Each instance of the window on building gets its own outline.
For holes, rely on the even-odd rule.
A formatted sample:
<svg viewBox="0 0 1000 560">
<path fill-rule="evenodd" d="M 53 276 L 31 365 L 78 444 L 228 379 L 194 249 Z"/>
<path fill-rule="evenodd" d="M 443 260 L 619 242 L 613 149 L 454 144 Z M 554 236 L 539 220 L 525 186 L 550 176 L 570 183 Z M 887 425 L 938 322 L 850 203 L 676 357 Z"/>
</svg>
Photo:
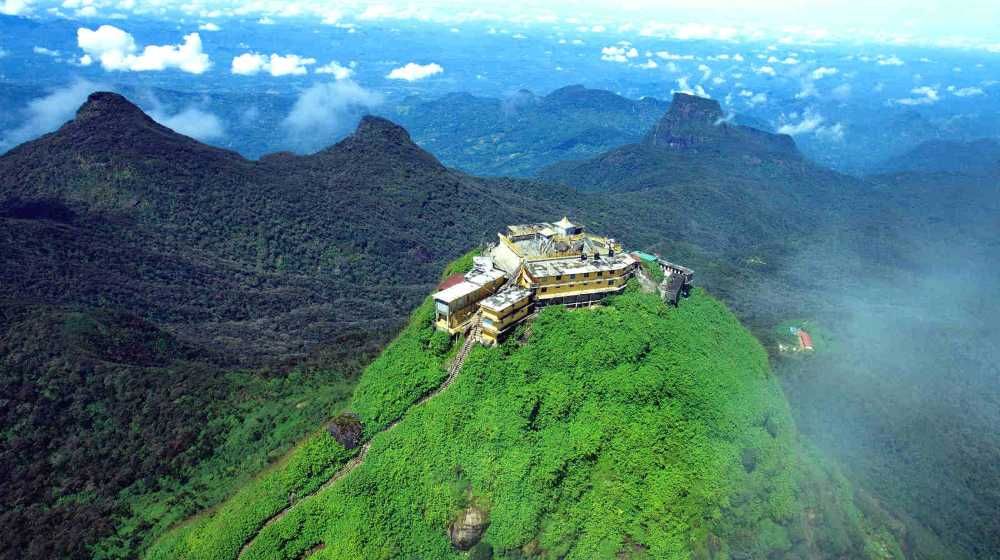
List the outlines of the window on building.
<svg viewBox="0 0 1000 560">
<path fill-rule="evenodd" d="M 604 272 L 602 271 L 598 271 L 597 274 L 598 277 L 602 277 L 604 276 Z"/>
<path fill-rule="evenodd" d="M 562 279 L 562 275 L 558 275 L 554 278 L 557 280 L 561 280 Z"/>
<path fill-rule="evenodd" d="M 608 285 L 612 285 L 614 282 L 614 280 L 612 279 L 608 279 L 607 283 Z"/>
<path fill-rule="evenodd" d="M 570 277 L 570 279 L 574 279 L 576 278 L 576 274 L 571 274 Z"/>
<path fill-rule="evenodd" d="M 540 291 L 544 293 L 547 292 L 548 288 L 546 287 L 542 287 Z"/>
</svg>

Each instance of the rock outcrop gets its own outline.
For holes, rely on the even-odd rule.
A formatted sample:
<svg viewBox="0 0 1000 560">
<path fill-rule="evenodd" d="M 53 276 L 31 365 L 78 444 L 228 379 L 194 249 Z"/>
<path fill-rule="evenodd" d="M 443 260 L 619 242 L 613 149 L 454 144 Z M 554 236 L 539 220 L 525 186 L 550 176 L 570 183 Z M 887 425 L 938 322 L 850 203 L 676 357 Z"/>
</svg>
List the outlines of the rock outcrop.
<svg viewBox="0 0 1000 560">
<path fill-rule="evenodd" d="M 475 506 L 469 506 L 449 528 L 449 536 L 453 545 L 458 549 L 463 551 L 468 550 L 475 546 L 480 540 L 488 524 L 486 512 Z"/>
<path fill-rule="evenodd" d="M 347 449 L 354 449 L 359 445 L 363 431 L 363 426 L 358 416 L 354 413 L 346 412 L 338 415 L 333 419 L 328 429 L 332 437 Z"/>
</svg>

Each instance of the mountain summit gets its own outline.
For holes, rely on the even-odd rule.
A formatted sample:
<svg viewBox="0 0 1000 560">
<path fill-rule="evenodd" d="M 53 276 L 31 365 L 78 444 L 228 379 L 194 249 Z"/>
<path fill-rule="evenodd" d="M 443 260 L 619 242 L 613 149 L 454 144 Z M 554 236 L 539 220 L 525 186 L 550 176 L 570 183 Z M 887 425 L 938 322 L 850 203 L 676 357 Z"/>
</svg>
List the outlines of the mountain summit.
<svg viewBox="0 0 1000 560">
<path fill-rule="evenodd" d="M 313 156 L 323 159 L 335 158 L 343 156 L 349 159 L 345 164 L 355 165 L 362 163 L 372 166 L 381 167 L 397 165 L 414 166 L 436 171 L 444 171 L 445 167 L 431 154 L 414 143 L 407 130 L 393 122 L 381 117 L 368 115 L 362 118 L 354 132 L 335 145 L 318 153 Z M 363 158 L 364 162 L 359 162 L 356 158 Z"/>
<path fill-rule="evenodd" d="M 674 96 L 669 110 L 645 137 L 643 141 L 644 146 L 683 149 L 713 148 L 734 153 L 754 153 L 796 158 L 800 156 L 793 139 L 788 135 L 772 133 L 747 126 L 736 124 L 724 113 L 717 100 L 677 92 Z"/>
</svg>

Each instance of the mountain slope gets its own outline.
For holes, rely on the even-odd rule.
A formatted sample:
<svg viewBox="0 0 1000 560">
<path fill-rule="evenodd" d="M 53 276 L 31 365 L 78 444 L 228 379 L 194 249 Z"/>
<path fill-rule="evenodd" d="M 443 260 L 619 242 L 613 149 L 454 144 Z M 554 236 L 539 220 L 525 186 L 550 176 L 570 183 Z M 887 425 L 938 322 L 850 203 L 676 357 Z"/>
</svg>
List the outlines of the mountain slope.
<svg viewBox="0 0 1000 560">
<path fill-rule="evenodd" d="M 409 129 L 418 143 L 438 155 L 448 164 L 476 174 L 530 176 L 542 167 L 564 159 L 577 159 L 600 153 L 608 149 L 637 140 L 666 109 L 666 102 L 650 98 L 631 100 L 606 91 L 575 85 L 561 88 L 541 97 L 523 89 L 506 99 L 482 98 L 462 93 L 451 94 L 435 100 L 408 99 L 396 107 L 393 116 Z"/>
<path fill-rule="evenodd" d="M 160 127 L 120 95 L 97 93 L 60 130 L 13 149 L 0 160 L 0 344 L 4 349 L 0 370 L 7 436 L 0 445 L 4 476 L 2 531 L 18 537 L 4 540 L 0 557 L 83 558 L 98 537 L 111 538 L 98 549 L 107 557 L 130 557 L 142 541 L 179 517 L 218 501 L 238 482 L 327 416 L 353 375 L 404 321 L 411 308 L 434 286 L 440 266 L 502 223 L 550 218 L 549 207 L 507 181 L 484 181 L 448 170 L 410 141 L 407 132 L 383 119 L 365 118 L 355 134 L 327 150 L 308 156 L 274 155 L 256 163 Z M 68 334 L 79 323 L 108 340 L 102 344 L 123 350 L 96 353 Z"/>
<path fill-rule="evenodd" d="M 0 206 L 9 221 L 32 217 L 31 207 L 48 204 L 69 209 L 68 227 L 105 240 L 55 245 L 67 260 L 123 242 L 133 247 L 116 258 L 82 259 L 82 265 L 108 266 L 122 278 L 158 279 L 163 293 L 139 289 L 139 298 L 112 295 L 110 302 L 168 325 L 182 338 L 229 345 L 231 358 L 242 363 L 303 357 L 315 344 L 359 323 L 374 321 L 389 328 L 405 319 L 406 312 L 432 284 L 441 265 L 461 251 L 461 245 L 509 222 L 535 219 L 543 215 L 540 204 L 505 187 L 505 183 L 481 181 L 443 168 L 433 157 L 413 144 L 404 130 L 374 116 L 363 120 L 355 134 L 327 150 L 308 156 L 274 155 L 256 163 L 176 134 L 152 121 L 134 106 L 116 94 L 94 94 L 75 119 L 56 132 L 17 148 L 0 159 L 0 175 L 6 178 Z M 110 286 L 105 280 L 61 282 L 37 261 L 26 257 L 5 270 L 2 296 L 35 299 L 64 304 L 94 301 L 84 290 Z M 18 241 L 16 255 L 24 255 L 33 244 L 19 233 L 24 222 L 4 221 Z M 129 257 L 137 250 L 158 256 L 140 260 Z M 335 311 L 329 306 L 339 300 L 353 302 Z M 397 285 L 390 296 L 381 292 L 389 282 Z M 129 293 L 130 286 L 111 285 Z M 82 272 L 70 265 L 72 276 Z"/>
<path fill-rule="evenodd" d="M 982 139 L 977 141 L 965 142 L 938 140 L 927 141 L 906 152 L 891 158 L 876 167 L 873 171 L 884 174 L 908 172 L 941 173 L 952 173 L 972 175 L 995 175 L 1000 173 L 1000 142 L 993 139 Z"/>
<path fill-rule="evenodd" d="M 366 371 L 352 401 L 373 443 L 360 467 L 313 496 L 290 500 L 295 505 L 254 539 L 241 558 L 359 558 L 386 557 L 465 558 L 448 541 L 449 525 L 473 507 L 488 520 L 482 540 L 471 552 L 476 558 L 704 558 L 724 556 L 893 558 L 902 556 L 891 533 L 859 512 L 846 484 L 799 447 L 786 404 L 759 345 L 720 304 L 699 290 L 678 309 L 668 310 L 658 298 L 634 289 L 594 310 L 545 309 L 522 336 L 497 348 L 475 348 L 455 383 L 425 404 L 407 411 L 407 406 L 443 378 L 444 349 L 431 333 L 429 305 L 419 310 L 402 336 Z M 351 455 L 321 432 L 303 444 L 313 452 L 290 456 L 287 471 L 279 467 L 242 491 L 238 498 L 178 529 L 148 551 L 148 558 L 232 558 L 254 532 L 255 518 L 277 505 L 269 497 L 280 480 L 295 480 L 299 488 L 314 488 Z M 378 433 L 397 414 L 404 418 L 393 431 Z"/>
</svg>

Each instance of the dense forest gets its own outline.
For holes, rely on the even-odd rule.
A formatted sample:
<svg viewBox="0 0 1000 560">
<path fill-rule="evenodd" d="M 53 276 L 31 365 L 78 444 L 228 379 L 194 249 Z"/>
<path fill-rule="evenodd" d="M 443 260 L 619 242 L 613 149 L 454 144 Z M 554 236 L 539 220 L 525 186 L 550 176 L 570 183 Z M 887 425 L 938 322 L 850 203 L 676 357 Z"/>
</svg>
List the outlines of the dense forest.
<svg viewBox="0 0 1000 560">
<path fill-rule="evenodd" d="M 475 350 L 454 385 L 425 404 L 408 410 L 410 403 L 442 381 L 451 343 L 430 327 L 431 305 L 418 308 L 409 326 L 364 373 L 348 408 L 358 414 L 373 445 L 362 465 L 336 484 L 311 493 L 352 455 L 323 431 L 309 438 L 287 459 L 218 508 L 177 529 L 152 548 L 149 558 L 261 558 L 447 558 L 460 557 L 448 539 L 448 528 L 465 510 L 478 510 L 488 522 L 481 540 L 470 544 L 474 558 L 685 558 L 744 557 L 899 558 L 903 557 L 882 511 L 863 512 L 847 482 L 804 448 L 762 347 L 721 304 L 699 290 L 677 310 L 635 287 L 597 309 L 549 308 L 512 340 L 498 348 Z M 288 504 L 291 508 L 254 538 L 257 527 Z M 390 432 L 379 432 L 400 415 L 405 419 Z"/>
<path fill-rule="evenodd" d="M 745 433 L 713 432 L 718 416 L 697 427 L 731 439 L 703 478 L 684 479 L 702 494 L 684 496 L 670 515 L 687 528 L 665 536 L 648 527 L 605 526 L 568 509 L 557 515 L 525 497 L 523 515 L 535 520 L 485 540 L 498 556 L 570 554 L 552 543 L 569 532 L 580 536 L 579 556 L 606 530 L 612 547 L 634 542 L 634 556 L 688 545 L 699 551 L 887 557 L 979 557 L 995 549 L 996 457 L 988 445 L 990 415 L 952 424 L 965 401 L 976 411 L 998 410 L 992 356 L 979 346 L 952 342 L 989 336 L 990 326 L 971 319 L 996 288 L 989 270 L 965 264 L 995 262 L 997 200 L 989 169 L 977 175 L 907 170 L 862 180 L 838 174 L 806 161 L 789 138 L 718 120 L 719 107 L 679 94 L 648 135 L 585 160 L 552 165 L 537 180 L 481 179 L 447 168 L 390 121 L 370 116 L 344 141 L 312 155 L 275 154 L 254 162 L 171 132 L 116 94 L 95 94 L 62 129 L 0 156 L 0 386 L 4 401 L 2 527 L 4 557 L 132 557 L 184 518 L 213 506 L 237 513 L 197 518 L 157 544 L 155 551 L 201 550 L 245 509 L 252 510 L 218 546 L 232 546 L 292 495 L 307 493 L 349 456 L 315 428 L 346 407 L 365 419 L 368 438 L 439 381 L 453 342 L 410 327 L 391 349 L 421 340 L 407 352 L 421 372 L 396 385 L 392 349 L 357 376 L 403 326 L 409 313 L 432 290 L 446 262 L 489 240 L 506 223 L 556 220 L 564 214 L 627 243 L 696 268 L 698 283 L 724 302 L 762 343 L 792 400 L 792 415 L 820 451 L 798 441 L 790 419 L 774 443 L 739 459 L 783 470 L 780 487 L 761 489 L 753 473 L 724 470 Z M 436 468 L 409 495 L 412 499 L 435 483 L 451 488 L 427 526 L 410 519 L 375 541 L 351 541 L 357 551 L 440 550 L 445 512 L 468 504 L 464 492 L 484 477 L 483 452 L 505 448 L 526 454 L 517 418 L 501 416 L 496 441 L 454 476 L 431 452 L 454 457 L 447 438 L 429 442 L 404 423 L 391 437 Z M 462 399 L 521 398 L 501 377 L 546 369 L 532 345 L 569 344 L 573 313 L 539 323 L 553 332 L 469 359 L 482 385 L 456 385 L 434 409 L 445 415 Z M 776 407 L 775 384 L 760 350 L 710 297 L 701 292 L 690 306 L 720 320 L 737 348 L 707 348 L 693 338 L 689 350 L 746 360 L 765 381 L 739 386 Z M 911 332 L 914 343 L 941 353 L 941 360 L 916 362 L 905 377 L 889 362 L 877 373 L 879 332 Z M 776 324 L 814 323 L 830 342 L 810 360 L 781 356 Z M 747 526 L 726 526 L 722 510 L 696 525 L 690 517 L 713 496 L 746 515 Z M 970 286 L 948 316 L 969 326 L 933 343 L 943 324 L 925 314 Z M 649 310 L 638 293 L 615 304 L 674 334 L 695 335 Z M 276 555 L 356 533 L 311 525 Z M 608 446 L 628 444 L 610 436 L 614 428 L 674 445 L 618 417 L 599 417 L 608 430 L 588 435 Z M 673 409 L 620 397 L 608 402 L 620 416 L 639 412 L 659 419 Z M 603 446 L 573 465 L 583 477 L 598 477 L 615 454 Z M 350 508 L 360 516 L 375 514 L 345 485 L 335 501 L 313 500 L 316 508 Z M 941 395 L 942 407 L 922 407 L 916 424 L 899 383 L 911 383 L 928 398 Z M 823 535 L 779 497 L 790 492 L 830 523 Z M 870 320 L 890 301 L 908 320 L 874 329 Z M 928 384 L 935 370 L 974 371 L 963 383 Z M 568 116 L 588 92 L 572 88 L 554 97 Z M 356 473 L 373 490 L 390 464 L 374 463 Z M 915 425 L 950 425 L 946 440 L 916 437 Z M 945 469 L 961 474 L 945 499 L 934 485 Z M 623 314 L 610 309 L 578 325 L 581 334 Z M 590 397 L 578 396 L 563 413 L 598 414 Z M 255 475 L 280 457 L 300 473 Z M 556 506 L 581 489 L 572 479 L 565 495 L 537 487 Z M 714 365 L 734 383 L 748 383 L 729 362 Z M 486 422 L 477 409 L 455 413 L 472 424 Z M 573 428 L 573 415 L 553 418 L 552 430 Z M 464 438 L 482 436 L 473 426 L 448 425 Z M 508 370 L 489 356 L 502 356 L 528 369 Z M 729 494 L 734 480 L 743 480 L 752 495 Z M 597 379 L 579 370 L 566 387 Z M 552 389 L 544 380 L 532 379 L 539 395 Z M 535 459 L 558 461 L 565 448 Z M 650 356 L 622 358 L 637 368 Z M 414 541 L 400 536 L 399 527 L 412 528 Z M 693 393 L 699 403 L 718 395 Z M 638 512 L 652 505 L 627 501 Z M 854 484 L 841 479 L 837 460 Z"/>
</svg>

